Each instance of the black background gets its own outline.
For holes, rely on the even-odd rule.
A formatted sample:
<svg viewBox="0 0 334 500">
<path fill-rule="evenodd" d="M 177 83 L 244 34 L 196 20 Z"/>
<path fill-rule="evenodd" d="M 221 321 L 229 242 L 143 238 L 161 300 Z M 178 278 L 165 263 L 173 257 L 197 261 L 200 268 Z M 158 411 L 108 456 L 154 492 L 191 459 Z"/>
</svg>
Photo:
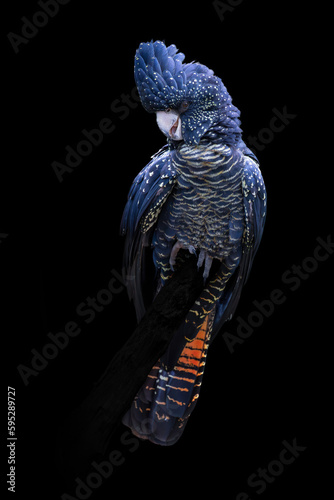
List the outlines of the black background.
<svg viewBox="0 0 334 500">
<path fill-rule="evenodd" d="M 324 164 L 317 162 L 317 144 L 310 130 L 316 123 L 309 113 L 315 92 L 313 78 L 318 63 L 312 59 L 310 26 L 317 26 L 314 16 L 301 1 L 285 8 L 281 2 L 243 0 L 220 18 L 211 2 L 139 3 L 82 2 L 71 0 L 16 53 L 7 38 L 9 32 L 21 34 L 23 15 L 31 20 L 40 8 L 36 2 L 9 2 L 3 35 L 4 47 L 4 137 L 1 193 L 2 236 L 0 246 L 4 325 L 1 336 L 6 340 L 2 357 L 6 362 L 6 385 L 16 388 L 17 434 L 16 498 L 59 498 L 66 492 L 75 496 L 75 483 L 71 477 L 64 481 L 54 462 L 58 427 L 70 410 L 74 409 L 136 326 L 135 314 L 125 291 L 114 295 L 111 303 L 88 324 L 75 310 L 88 296 L 93 297 L 110 282 L 111 270 L 122 271 L 123 240 L 119 234 L 120 220 L 131 180 L 165 142 L 152 116 L 133 100 L 121 113 L 115 101 L 133 90 L 133 56 L 140 42 L 159 39 L 176 44 L 188 61 L 197 60 L 211 68 L 221 77 L 241 113 L 245 140 L 269 127 L 275 109 L 296 115 L 281 131 L 258 153 L 268 192 L 268 216 L 263 240 L 235 317 L 220 334 L 210 350 L 200 399 L 181 440 L 169 449 L 142 442 L 134 452 L 120 441 L 125 428 L 117 429 L 110 449 L 119 449 L 126 460 L 89 498 L 109 498 L 115 494 L 172 496 L 195 495 L 202 486 L 224 498 L 234 500 L 241 491 L 249 494 L 249 498 L 301 498 L 313 488 L 317 499 L 325 477 L 317 473 L 326 465 L 325 451 L 326 377 L 324 357 L 329 329 L 330 299 L 326 288 L 332 256 L 303 278 L 295 290 L 281 280 L 284 273 L 313 254 L 319 236 L 326 241 L 331 232 L 330 209 L 331 192 Z M 40 352 L 48 341 L 47 333 L 63 331 L 68 321 L 77 321 L 82 332 L 25 386 L 16 368 L 20 363 L 29 366 L 33 347 Z M 74 148 L 83 138 L 82 129 L 95 129 L 103 118 L 111 119 L 115 127 L 60 183 L 51 164 L 55 161 L 65 163 L 66 145 Z M 287 299 L 231 353 L 222 332 L 236 333 L 238 316 L 246 320 L 255 309 L 252 301 L 269 299 L 273 289 L 279 289 Z M 307 449 L 260 495 L 246 483 L 249 476 L 279 457 L 283 440 L 294 441 Z M 4 423 L 2 441 L 5 449 L 6 429 Z"/>
</svg>

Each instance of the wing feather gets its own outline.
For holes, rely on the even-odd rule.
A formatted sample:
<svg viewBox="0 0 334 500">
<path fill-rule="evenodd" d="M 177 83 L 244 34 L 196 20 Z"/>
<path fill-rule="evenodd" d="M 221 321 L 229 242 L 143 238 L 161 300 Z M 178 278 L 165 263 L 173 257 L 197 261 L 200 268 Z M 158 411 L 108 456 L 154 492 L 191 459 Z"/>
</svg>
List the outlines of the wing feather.
<svg viewBox="0 0 334 500">
<path fill-rule="evenodd" d="M 161 209 L 172 191 L 178 175 L 172 167 L 172 152 L 167 145 L 155 155 L 150 162 L 137 176 L 131 186 L 121 222 L 121 234 L 126 235 L 123 266 L 128 280 L 128 292 L 135 305 L 138 320 L 142 317 L 145 311 L 145 289 L 149 274 L 146 270 L 147 252 L 150 248 L 153 232 Z"/>
<path fill-rule="evenodd" d="M 245 158 L 244 170 L 242 181 L 242 186 L 244 201 L 245 227 L 242 243 L 242 251 L 239 265 L 234 274 L 229 281 L 223 294 L 217 306 L 213 331 L 211 341 L 212 341 L 225 322 L 233 316 L 240 298 L 241 292 L 243 287 L 247 281 L 252 265 L 262 237 L 266 216 L 266 189 L 258 163 L 253 154 L 251 158 L 248 154 Z"/>
</svg>

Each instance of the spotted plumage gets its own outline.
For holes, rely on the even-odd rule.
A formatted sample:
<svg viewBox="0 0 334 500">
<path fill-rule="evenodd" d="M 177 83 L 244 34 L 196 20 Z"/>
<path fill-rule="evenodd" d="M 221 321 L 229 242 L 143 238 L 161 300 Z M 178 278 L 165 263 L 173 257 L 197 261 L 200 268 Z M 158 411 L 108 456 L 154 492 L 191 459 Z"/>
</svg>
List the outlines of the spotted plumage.
<svg viewBox="0 0 334 500">
<path fill-rule="evenodd" d="M 148 112 L 156 113 L 158 126 L 167 137 L 167 143 L 138 175 L 132 185 L 122 219 L 122 233 L 126 235 L 124 260 L 127 272 L 132 278 L 129 282 L 129 294 L 135 304 L 138 320 L 142 317 L 148 305 L 163 285 L 191 254 L 197 255 L 198 270 L 203 276 L 203 289 L 188 313 L 181 327 L 176 331 L 166 352 L 156 363 L 122 421 L 138 436 L 163 445 L 173 444 L 178 440 L 195 405 L 199 395 L 208 347 L 224 322 L 232 317 L 239 301 L 241 291 L 247 279 L 262 236 L 266 212 L 266 190 L 256 157 L 243 142 L 238 110 L 232 103 L 231 98 L 221 80 L 207 67 L 196 62 L 184 64 L 184 55 L 173 45 L 166 47 L 162 41 L 141 44 L 135 55 L 135 79 L 142 104 Z M 155 274 L 149 271 L 152 264 Z"/>
</svg>

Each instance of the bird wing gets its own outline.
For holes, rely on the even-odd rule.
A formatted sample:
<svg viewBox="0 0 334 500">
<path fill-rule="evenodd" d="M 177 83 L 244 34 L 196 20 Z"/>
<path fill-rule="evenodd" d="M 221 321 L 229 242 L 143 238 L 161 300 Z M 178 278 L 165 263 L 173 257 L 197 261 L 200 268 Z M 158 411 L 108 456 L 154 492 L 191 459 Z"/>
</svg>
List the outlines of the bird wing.
<svg viewBox="0 0 334 500">
<path fill-rule="evenodd" d="M 152 236 L 160 211 L 172 191 L 178 175 L 172 166 L 172 160 L 173 152 L 166 146 L 153 156 L 151 161 L 137 176 L 131 186 L 121 222 L 121 234 L 126 235 L 123 267 L 127 278 L 129 296 L 134 302 L 138 320 L 145 314 L 145 288 L 149 281 L 146 265 L 147 258 L 146 250 L 150 248 Z"/>
<path fill-rule="evenodd" d="M 244 155 L 245 160 L 242 183 L 245 228 L 241 244 L 241 256 L 239 266 L 230 279 L 220 299 L 217 304 L 215 320 L 211 338 L 211 342 L 226 321 L 232 318 L 240 298 L 241 291 L 247 280 L 257 251 L 262 237 L 266 216 L 266 189 L 258 163 L 255 159 L 254 155 Z"/>
</svg>

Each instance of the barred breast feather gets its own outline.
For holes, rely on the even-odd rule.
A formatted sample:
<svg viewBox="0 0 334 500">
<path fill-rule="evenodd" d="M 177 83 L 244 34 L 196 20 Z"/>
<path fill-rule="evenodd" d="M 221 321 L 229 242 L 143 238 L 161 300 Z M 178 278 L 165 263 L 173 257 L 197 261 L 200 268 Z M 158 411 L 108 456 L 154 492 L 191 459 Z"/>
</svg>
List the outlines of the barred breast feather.
<svg viewBox="0 0 334 500">
<path fill-rule="evenodd" d="M 163 258 L 169 258 L 170 248 L 170 243 L 177 239 L 185 248 L 193 247 L 197 250 L 203 250 L 212 258 L 221 259 L 230 254 L 234 247 L 239 244 L 244 230 L 244 215 L 242 182 L 244 159 L 242 153 L 227 146 L 214 144 L 206 144 L 201 142 L 198 146 L 190 146 L 183 144 L 173 157 L 173 168 L 178 175 L 176 185 L 161 214 L 153 240 L 157 260 L 163 264 Z"/>
</svg>

